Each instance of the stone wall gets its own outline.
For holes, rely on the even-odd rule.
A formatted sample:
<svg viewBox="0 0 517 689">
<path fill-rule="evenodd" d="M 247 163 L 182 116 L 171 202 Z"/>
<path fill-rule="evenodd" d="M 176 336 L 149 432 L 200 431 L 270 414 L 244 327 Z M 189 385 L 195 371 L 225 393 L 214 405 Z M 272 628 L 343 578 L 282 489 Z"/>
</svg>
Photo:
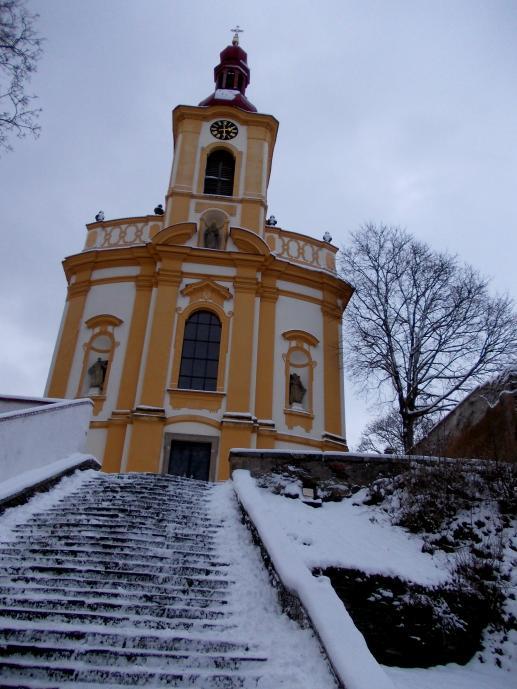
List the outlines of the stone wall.
<svg viewBox="0 0 517 689">
<path fill-rule="evenodd" d="M 248 469 L 253 477 L 258 478 L 267 474 L 282 473 L 297 473 L 305 485 L 309 486 L 335 480 L 347 485 L 360 487 L 368 485 L 378 478 L 399 474 L 407 469 L 412 458 L 392 455 L 316 452 L 301 452 L 285 450 L 254 450 L 236 449 L 230 451 L 230 464 L 232 472 L 237 469 Z"/>
<path fill-rule="evenodd" d="M 511 370 L 486 384 L 477 388 L 471 393 L 434 427 L 425 439 L 416 445 L 415 451 L 420 454 L 427 454 L 457 458 L 475 458 L 517 462 L 517 371 Z"/>
</svg>

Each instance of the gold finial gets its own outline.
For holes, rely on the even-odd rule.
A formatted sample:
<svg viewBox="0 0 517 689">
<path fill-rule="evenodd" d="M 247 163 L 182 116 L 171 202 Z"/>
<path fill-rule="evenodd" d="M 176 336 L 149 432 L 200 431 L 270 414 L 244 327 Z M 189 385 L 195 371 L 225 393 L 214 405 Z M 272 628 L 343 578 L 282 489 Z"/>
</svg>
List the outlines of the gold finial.
<svg viewBox="0 0 517 689">
<path fill-rule="evenodd" d="M 230 31 L 234 31 L 234 35 L 232 41 L 232 45 L 236 46 L 239 45 L 239 33 L 243 32 L 243 29 L 241 29 L 238 24 L 235 28 Z"/>
</svg>

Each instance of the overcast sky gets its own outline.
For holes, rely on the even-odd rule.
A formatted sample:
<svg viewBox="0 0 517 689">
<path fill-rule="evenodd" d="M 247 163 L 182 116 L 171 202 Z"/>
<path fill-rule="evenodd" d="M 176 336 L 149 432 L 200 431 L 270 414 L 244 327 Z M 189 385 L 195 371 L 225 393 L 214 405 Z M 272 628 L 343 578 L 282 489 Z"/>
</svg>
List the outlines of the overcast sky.
<svg viewBox="0 0 517 689">
<path fill-rule="evenodd" d="M 0 390 L 5 393 L 33 395 L 43 391 L 64 301 L 66 284 L 60 260 L 82 249 L 86 224 L 101 207 L 108 218 L 146 214 L 164 199 L 172 158 L 171 111 L 177 104 L 196 104 L 213 91 L 213 69 L 236 23 L 246 30 L 240 37 L 251 67 L 251 83 L 246 94 L 261 112 L 272 114 L 281 122 L 269 190 L 269 208 L 284 228 L 319 237 L 328 229 L 338 245 L 346 244 L 348 233 L 368 221 L 400 225 L 438 249 L 454 252 L 493 278 L 493 290 L 517 295 L 516 245 L 517 241 L 517 0 L 347 0 L 238 2 L 195 0 L 29 0 L 29 7 L 40 14 L 37 27 L 46 40 L 44 54 L 29 89 L 40 97 L 42 134 L 38 140 L 13 141 L 14 152 L 0 156 L 1 255 L 0 316 L 1 339 Z M 354 445 L 367 418 L 364 401 L 347 385 L 347 423 L 349 440 Z"/>
</svg>

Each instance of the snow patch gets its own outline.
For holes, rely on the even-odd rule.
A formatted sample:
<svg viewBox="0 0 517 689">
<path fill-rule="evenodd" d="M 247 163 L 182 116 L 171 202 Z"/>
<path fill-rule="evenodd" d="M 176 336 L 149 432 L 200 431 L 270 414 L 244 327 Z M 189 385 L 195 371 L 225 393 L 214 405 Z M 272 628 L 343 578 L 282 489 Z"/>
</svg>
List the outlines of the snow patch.
<svg viewBox="0 0 517 689">
<path fill-rule="evenodd" d="M 336 672 L 348 689 L 395 689 L 395 686 L 371 654 L 362 635 L 357 629 L 345 608 L 332 587 L 327 577 L 314 577 L 291 540 L 286 534 L 275 513 L 268 506 L 248 471 L 236 469 L 233 473 L 233 481 L 238 497 L 254 524 L 267 550 L 275 568 L 286 588 L 298 596 L 309 615 L 319 635 Z M 312 686 L 319 686 L 315 681 Z"/>
<path fill-rule="evenodd" d="M 241 92 L 237 90 L 227 89 L 216 89 L 215 94 L 215 98 L 223 100 L 234 100 Z"/>
<path fill-rule="evenodd" d="M 7 480 L 0 483 L 0 501 L 15 495 L 39 483 L 50 479 L 88 460 L 92 460 L 98 462 L 93 456 L 80 453 L 75 453 L 67 457 L 56 461 L 42 467 L 27 471 L 20 475 Z"/>
<path fill-rule="evenodd" d="M 76 472 L 71 476 L 64 477 L 59 483 L 47 492 L 36 495 L 26 503 L 22 505 L 8 509 L 4 513 L 0 515 L 0 542 L 14 541 L 17 537 L 16 532 L 13 531 L 14 527 L 27 521 L 35 514 L 55 506 L 61 499 L 79 488 L 87 481 L 99 474 L 94 470 L 85 470 Z"/>
<path fill-rule="evenodd" d="M 282 613 L 258 549 L 254 546 L 250 533 L 241 523 L 240 514 L 231 481 L 216 485 L 212 490 L 212 503 L 211 510 L 214 520 L 220 520 L 222 527 L 219 531 L 220 554 L 229 565 L 229 577 L 236 583 L 229 589 L 230 597 L 228 605 L 232 614 L 232 620 L 237 625 L 234 631 L 225 631 L 225 639 L 232 641 L 241 641 L 244 628 L 246 640 L 257 645 L 268 658 L 267 671 L 259 681 L 257 689 L 336 689 L 335 681 L 321 653 L 319 644 L 311 630 L 302 628 Z M 381 689 L 381 685 L 377 686 L 372 684 L 366 689 Z M 354 689 L 351 684 L 347 689 Z"/>
</svg>

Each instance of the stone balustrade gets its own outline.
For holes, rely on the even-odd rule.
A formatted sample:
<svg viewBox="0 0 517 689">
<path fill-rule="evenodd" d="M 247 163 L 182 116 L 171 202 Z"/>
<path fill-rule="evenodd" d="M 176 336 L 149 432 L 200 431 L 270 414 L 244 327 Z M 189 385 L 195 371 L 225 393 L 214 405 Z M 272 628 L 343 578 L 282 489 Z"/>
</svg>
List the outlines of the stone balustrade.
<svg viewBox="0 0 517 689">
<path fill-rule="evenodd" d="M 87 225 L 87 235 L 84 250 L 117 248 L 146 243 L 163 228 L 163 216 L 148 215 L 146 216 L 125 218 L 92 223 Z"/>
<path fill-rule="evenodd" d="M 338 250 L 335 246 L 320 240 L 304 235 L 279 228 L 267 227 L 265 231 L 265 240 L 270 250 L 278 257 L 308 267 L 329 272 L 336 273 L 336 267 L 335 256 Z"/>
<path fill-rule="evenodd" d="M 83 251 L 116 248 L 148 243 L 163 227 L 163 216 L 148 215 L 139 217 L 125 218 L 92 223 L 87 225 L 87 237 Z M 338 250 L 335 246 L 320 240 L 305 235 L 268 226 L 265 230 L 265 240 L 271 252 L 280 258 L 311 268 L 336 273 L 336 267 L 335 256 Z"/>
</svg>

